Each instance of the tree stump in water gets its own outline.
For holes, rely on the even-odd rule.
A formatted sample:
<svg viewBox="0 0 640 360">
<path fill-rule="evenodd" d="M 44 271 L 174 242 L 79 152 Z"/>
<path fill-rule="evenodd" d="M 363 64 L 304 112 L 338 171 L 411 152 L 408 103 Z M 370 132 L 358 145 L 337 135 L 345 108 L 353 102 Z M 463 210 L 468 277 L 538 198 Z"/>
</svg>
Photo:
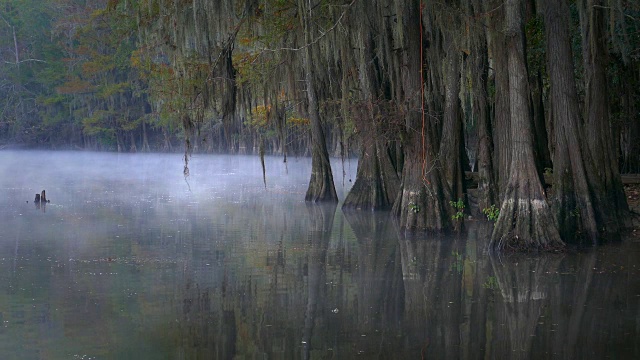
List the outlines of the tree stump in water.
<svg viewBox="0 0 640 360">
<path fill-rule="evenodd" d="M 34 202 L 37 203 L 41 203 L 39 202 L 45 203 L 49 202 L 46 198 L 46 194 L 45 190 L 41 190 L 43 191 L 39 194 L 36 193 L 35 196 Z"/>
</svg>

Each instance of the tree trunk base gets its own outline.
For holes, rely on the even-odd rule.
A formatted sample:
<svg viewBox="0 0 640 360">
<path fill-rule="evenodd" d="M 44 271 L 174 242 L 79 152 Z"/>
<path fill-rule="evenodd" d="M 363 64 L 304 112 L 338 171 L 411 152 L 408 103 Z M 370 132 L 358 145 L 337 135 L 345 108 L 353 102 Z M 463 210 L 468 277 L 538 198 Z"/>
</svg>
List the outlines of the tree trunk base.
<svg viewBox="0 0 640 360">
<path fill-rule="evenodd" d="M 554 222 L 551 211 L 545 199 L 540 196 L 531 196 L 531 184 L 527 182 L 518 187 L 511 185 L 506 195 L 501 208 L 499 218 L 495 226 L 490 245 L 490 249 L 498 251 L 515 252 L 546 251 L 562 251 L 566 245 L 561 239 Z"/>
</svg>

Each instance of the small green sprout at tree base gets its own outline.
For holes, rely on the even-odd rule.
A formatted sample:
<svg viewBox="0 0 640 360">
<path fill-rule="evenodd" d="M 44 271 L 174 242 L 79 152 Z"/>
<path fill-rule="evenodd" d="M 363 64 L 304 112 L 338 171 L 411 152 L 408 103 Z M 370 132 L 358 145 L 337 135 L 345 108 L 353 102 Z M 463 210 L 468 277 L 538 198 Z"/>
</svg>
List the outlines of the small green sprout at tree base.
<svg viewBox="0 0 640 360">
<path fill-rule="evenodd" d="M 452 215 L 452 219 L 455 221 L 460 220 L 464 218 L 464 213 L 465 205 L 463 200 L 461 199 L 456 200 L 458 201 L 450 201 L 450 205 L 456 210 L 456 213 Z"/>
<path fill-rule="evenodd" d="M 495 276 L 489 276 L 485 282 L 485 283 L 482 284 L 483 288 L 494 290 L 499 289 L 499 285 Z"/>
<path fill-rule="evenodd" d="M 408 205 L 410 209 L 413 213 L 418 213 L 420 212 L 420 208 L 419 205 L 416 204 L 412 202 Z"/>
<path fill-rule="evenodd" d="M 500 213 L 500 209 L 494 204 L 491 205 L 491 206 L 482 210 L 483 214 L 487 215 L 487 220 L 496 222 L 498 218 Z"/>
</svg>

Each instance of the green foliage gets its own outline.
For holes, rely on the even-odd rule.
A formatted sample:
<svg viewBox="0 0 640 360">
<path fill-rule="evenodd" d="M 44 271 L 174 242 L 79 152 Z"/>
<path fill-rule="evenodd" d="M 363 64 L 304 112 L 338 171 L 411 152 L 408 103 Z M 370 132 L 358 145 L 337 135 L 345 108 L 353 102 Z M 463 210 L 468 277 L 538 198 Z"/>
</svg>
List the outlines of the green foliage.
<svg viewBox="0 0 640 360">
<path fill-rule="evenodd" d="M 499 289 L 499 285 L 496 277 L 494 276 L 489 276 L 486 281 L 482 284 L 483 288 L 489 289 L 491 290 L 495 290 Z"/>
<path fill-rule="evenodd" d="M 83 133 L 87 136 L 93 137 L 104 146 L 111 149 L 117 141 L 117 133 L 113 124 L 113 121 L 115 114 L 108 111 L 99 110 L 94 112 L 91 116 L 82 119 L 82 123 Z"/>
<path fill-rule="evenodd" d="M 246 122 L 246 125 L 258 129 L 265 129 L 269 126 L 271 115 L 271 105 L 259 105 L 253 109 L 251 115 Z"/>
<path fill-rule="evenodd" d="M 457 211 L 452 215 L 452 220 L 457 221 L 461 220 L 464 218 L 464 214 L 465 206 L 464 202 L 461 198 L 456 201 L 449 201 L 450 205 Z"/>
<path fill-rule="evenodd" d="M 37 100 L 42 95 L 51 95 L 51 90 L 50 86 L 52 73 L 48 72 L 48 68 L 56 66 L 60 62 L 56 58 L 57 53 L 51 44 L 50 39 L 51 17 L 55 11 L 46 0 L 4 0 L 2 4 L 0 15 L 0 68 L 0 144 L 7 140 L 26 143 L 37 142 L 42 135 L 43 128 L 40 123 L 40 111 Z"/>
<path fill-rule="evenodd" d="M 418 204 L 411 202 L 410 202 L 408 206 L 409 206 L 410 211 L 412 211 L 414 213 L 419 213 L 420 211 L 420 206 Z"/>
<path fill-rule="evenodd" d="M 500 209 L 494 204 L 493 203 L 490 207 L 482 209 L 482 213 L 486 215 L 487 219 L 490 221 L 494 221 L 494 222 L 498 220 L 500 213 Z"/>
</svg>

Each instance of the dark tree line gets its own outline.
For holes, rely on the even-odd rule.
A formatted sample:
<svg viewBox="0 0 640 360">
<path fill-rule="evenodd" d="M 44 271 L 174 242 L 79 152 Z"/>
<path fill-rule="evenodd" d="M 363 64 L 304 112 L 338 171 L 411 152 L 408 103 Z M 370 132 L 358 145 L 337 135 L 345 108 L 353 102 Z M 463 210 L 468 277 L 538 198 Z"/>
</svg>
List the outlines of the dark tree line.
<svg viewBox="0 0 640 360">
<path fill-rule="evenodd" d="M 640 6 L 634 1 L 584 0 L 575 1 L 491 0 L 413 1 L 397 0 L 237 0 L 203 1 L 151 0 L 93 2 L 58 0 L 43 8 L 40 33 L 26 37 L 28 27 L 19 20 L 38 3 L 5 1 L 3 5 L 2 55 L 7 65 L 2 68 L 3 107 L 0 128 L 3 144 L 134 151 L 171 150 L 177 145 L 185 151 L 311 155 L 313 166 L 306 201 L 337 202 L 329 156 L 359 155 L 358 175 L 343 207 L 372 210 L 392 209 L 401 228 L 412 231 L 441 231 L 461 228 L 471 202 L 481 209 L 494 209 L 495 228 L 491 247 L 501 250 L 558 249 L 571 242 L 595 243 L 618 238 L 628 211 L 619 172 L 640 172 L 640 117 Z M 465 171 L 478 171 L 477 188 L 471 196 Z M 553 175 L 552 188 L 545 187 L 544 174 Z M 50 40 L 45 46 L 29 39 L 42 39 L 46 34 Z"/>
</svg>

